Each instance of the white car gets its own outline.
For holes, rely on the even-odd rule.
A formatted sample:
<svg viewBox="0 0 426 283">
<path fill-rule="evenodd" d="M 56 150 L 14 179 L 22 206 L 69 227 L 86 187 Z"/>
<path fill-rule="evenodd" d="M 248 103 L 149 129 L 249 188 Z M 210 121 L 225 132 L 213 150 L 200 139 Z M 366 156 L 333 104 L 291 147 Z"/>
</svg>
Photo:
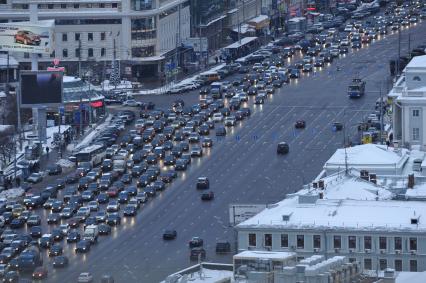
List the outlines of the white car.
<svg viewBox="0 0 426 283">
<path fill-rule="evenodd" d="M 27 182 L 36 184 L 37 183 L 41 182 L 43 179 L 42 175 L 39 173 L 33 173 L 28 177 Z"/>
<path fill-rule="evenodd" d="M 235 126 L 236 122 L 236 118 L 233 116 L 228 116 L 230 117 L 226 117 L 225 120 L 225 126 Z"/>
<path fill-rule="evenodd" d="M 84 272 L 80 274 L 78 278 L 78 283 L 88 283 L 93 282 L 93 276 L 88 272 Z"/>
<path fill-rule="evenodd" d="M 241 102 L 247 102 L 248 100 L 248 95 L 244 92 L 239 92 L 241 93 L 237 93 L 236 96 L 237 97 L 239 98 Z"/>
<path fill-rule="evenodd" d="M 190 156 L 197 157 L 201 157 L 203 155 L 203 151 L 201 147 L 197 146 L 194 146 L 191 150 L 190 154 L 192 155 Z"/>
<path fill-rule="evenodd" d="M 131 100 L 127 100 L 123 102 L 123 106 L 127 106 L 136 107 L 141 106 L 141 102 L 139 102 L 133 99 L 129 99 Z"/>
<path fill-rule="evenodd" d="M 214 113 L 213 116 L 213 122 L 222 122 L 223 120 L 223 115 L 220 113 Z"/>
<path fill-rule="evenodd" d="M 116 201 L 111 201 L 107 206 L 107 212 L 117 212 L 120 208 L 120 204 Z"/>
</svg>

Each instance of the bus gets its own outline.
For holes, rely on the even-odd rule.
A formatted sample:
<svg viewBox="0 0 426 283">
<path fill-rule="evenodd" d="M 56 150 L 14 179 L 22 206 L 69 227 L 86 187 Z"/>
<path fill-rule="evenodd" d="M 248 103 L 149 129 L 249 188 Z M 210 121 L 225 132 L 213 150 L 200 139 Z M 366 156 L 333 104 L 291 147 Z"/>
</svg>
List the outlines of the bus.
<svg viewBox="0 0 426 283">
<path fill-rule="evenodd" d="M 102 145 L 94 144 L 96 145 L 91 145 L 81 150 L 76 154 L 75 153 L 76 160 L 78 164 L 82 162 L 89 162 L 91 165 L 93 167 L 102 163 L 106 155 L 105 147 Z"/>
<path fill-rule="evenodd" d="M 220 80 L 220 75 L 215 71 L 206 71 L 208 72 L 204 72 L 199 75 L 199 78 L 205 81 L 212 82 Z"/>
</svg>

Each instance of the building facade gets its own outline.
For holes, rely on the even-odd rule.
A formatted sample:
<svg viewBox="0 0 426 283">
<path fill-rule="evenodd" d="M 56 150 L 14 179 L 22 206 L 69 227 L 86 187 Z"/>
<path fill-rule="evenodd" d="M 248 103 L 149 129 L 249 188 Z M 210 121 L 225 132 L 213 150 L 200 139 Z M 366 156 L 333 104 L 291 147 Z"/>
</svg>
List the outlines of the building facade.
<svg viewBox="0 0 426 283">
<path fill-rule="evenodd" d="M 393 88 L 388 95 L 393 101 L 393 140 L 399 143 L 401 146 L 408 147 L 416 146 L 423 150 L 426 150 L 426 56 L 416 56 L 409 62 L 400 78 L 396 82 Z"/>
<path fill-rule="evenodd" d="M 55 39 L 54 52 L 49 55 L 39 55 L 40 69 L 50 65 L 54 57 L 61 60 L 61 65 L 66 66 L 68 74 L 77 74 L 80 60 L 83 69 L 92 69 L 97 74 L 108 71 L 108 65 L 114 58 L 120 62 L 120 69 L 122 74 L 140 78 L 145 77 L 158 76 L 164 72 L 165 65 L 173 61 L 178 61 L 176 51 L 181 44 L 182 40 L 190 36 L 190 17 L 189 0 L 84 0 L 66 1 L 33 1 L 40 20 L 49 19 L 55 19 Z M 28 21 L 30 12 L 34 9 L 26 0 L 6 0 L 0 3 L 0 21 L 4 22 L 23 21 Z M 21 53 L 12 54 L 21 63 L 29 67 L 31 59 L 29 54 Z"/>
<path fill-rule="evenodd" d="M 238 225 L 238 250 L 260 250 L 297 252 L 299 260 L 314 255 L 323 255 L 327 258 L 339 255 L 347 256 L 350 261 L 360 262 L 363 269 L 368 270 L 384 270 L 391 267 L 397 271 L 426 271 L 426 236 L 424 226 L 419 219 L 422 213 L 419 209 L 425 205 L 421 202 L 377 201 L 321 200 L 313 202 L 299 202 L 296 198 L 285 200 L 273 207 L 266 209 L 254 217 Z"/>
</svg>

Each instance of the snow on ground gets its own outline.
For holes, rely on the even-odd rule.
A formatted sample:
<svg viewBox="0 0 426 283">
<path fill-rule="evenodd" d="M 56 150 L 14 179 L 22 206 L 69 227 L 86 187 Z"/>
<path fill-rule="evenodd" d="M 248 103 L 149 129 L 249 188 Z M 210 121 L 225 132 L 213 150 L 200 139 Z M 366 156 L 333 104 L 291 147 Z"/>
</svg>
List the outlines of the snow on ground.
<svg viewBox="0 0 426 283">
<path fill-rule="evenodd" d="M 120 83 L 116 86 L 115 87 L 112 83 L 111 85 L 109 80 L 106 80 L 102 82 L 100 87 L 99 88 L 100 90 L 111 91 L 109 90 L 120 89 L 132 89 L 133 87 L 131 82 L 126 80 L 121 80 Z"/>
<path fill-rule="evenodd" d="M 224 280 L 229 279 L 229 280 L 233 277 L 233 273 L 232 271 L 222 270 L 215 270 L 211 269 L 203 268 L 201 274 L 200 272 L 196 272 L 186 275 L 185 275 L 176 281 L 176 283 L 190 282 L 193 283 L 207 283 L 226 282 L 228 282 Z M 162 283 L 166 282 L 162 281 Z"/>
<path fill-rule="evenodd" d="M 112 118 L 112 114 L 109 114 L 103 123 L 100 124 L 93 129 L 90 133 L 86 135 L 84 139 L 76 145 L 72 144 L 68 145 L 67 148 L 68 151 L 77 151 L 89 145 L 100 131 L 106 127 L 110 124 Z"/>
</svg>

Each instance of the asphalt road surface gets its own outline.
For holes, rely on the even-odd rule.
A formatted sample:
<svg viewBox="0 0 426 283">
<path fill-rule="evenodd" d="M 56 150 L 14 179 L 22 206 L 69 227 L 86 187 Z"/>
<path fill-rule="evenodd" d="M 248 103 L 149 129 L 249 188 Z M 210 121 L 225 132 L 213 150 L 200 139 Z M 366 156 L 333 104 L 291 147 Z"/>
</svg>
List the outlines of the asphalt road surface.
<svg viewBox="0 0 426 283">
<path fill-rule="evenodd" d="M 324 70 L 306 75 L 279 90 L 263 105 L 254 107 L 251 117 L 239 123 L 224 139 L 216 140 L 213 148 L 202 159 L 195 159 L 187 171 L 166 190 L 146 204 L 135 218 L 124 220 L 121 226 L 114 229 L 112 237 L 102 238 L 87 255 L 71 255 L 69 268 L 51 271 L 48 282 L 75 282 L 80 272 L 89 271 L 98 279 L 104 274 L 112 274 L 117 282 L 159 282 L 168 275 L 196 263 L 189 261 L 188 241 L 193 236 L 201 236 L 204 240 L 208 261 L 231 263 L 232 255 L 215 255 L 214 248 L 217 240 L 222 239 L 230 241 L 235 251 L 235 231 L 229 225 L 228 206 L 232 203 L 272 203 L 299 189 L 319 174 L 324 163 L 343 142 L 343 132 L 332 132 L 330 123 L 337 121 L 346 124 L 347 135 L 356 136 L 355 124 L 373 111 L 375 102 L 379 96 L 380 85 L 389 77 L 389 59 L 397 56 L 398 35 L 390 33 L 384 39 L 373 43 L 368 47 L 348 54 Z M 367 93 L 362 99 L 348 100 L 345 89 L 352 78 L 358 75 L 367 81 Z M 215 192 L 215 199 L 210 202 L 201 202 L 199 192 L 194 188 L 198 176 L 209 176 L 211 189 Z M 424 22 L 410 29 L 412 47 L 422 43 L 426 32 Z M 153 96 L 140 98 L 145 101 L 154 101 L 158 106 L 167 107 L 176 97 L 170 96 L 164 97 Z M 275 147 L 280 140 L 290 144 L 290 153 L 285 156 L 277 156 Z M 162 240 L 163 229 L 176 229 L 178 233 L 176 240 L 166 242 Z M 198 94 L 194 92 L 180 96 L 188 103 L 195 103 L 198 99 Z M 402 30 L 402 55 L 408 48 L 408 30 Z M 305 130 L 294 130 L 294 122 L 299 119 L 305 119 L 307 126 Z M 335 70 L 338 63 L 342 71 Z M 386 85 L 381 90 L 386 93 Z"/>
</svg>

